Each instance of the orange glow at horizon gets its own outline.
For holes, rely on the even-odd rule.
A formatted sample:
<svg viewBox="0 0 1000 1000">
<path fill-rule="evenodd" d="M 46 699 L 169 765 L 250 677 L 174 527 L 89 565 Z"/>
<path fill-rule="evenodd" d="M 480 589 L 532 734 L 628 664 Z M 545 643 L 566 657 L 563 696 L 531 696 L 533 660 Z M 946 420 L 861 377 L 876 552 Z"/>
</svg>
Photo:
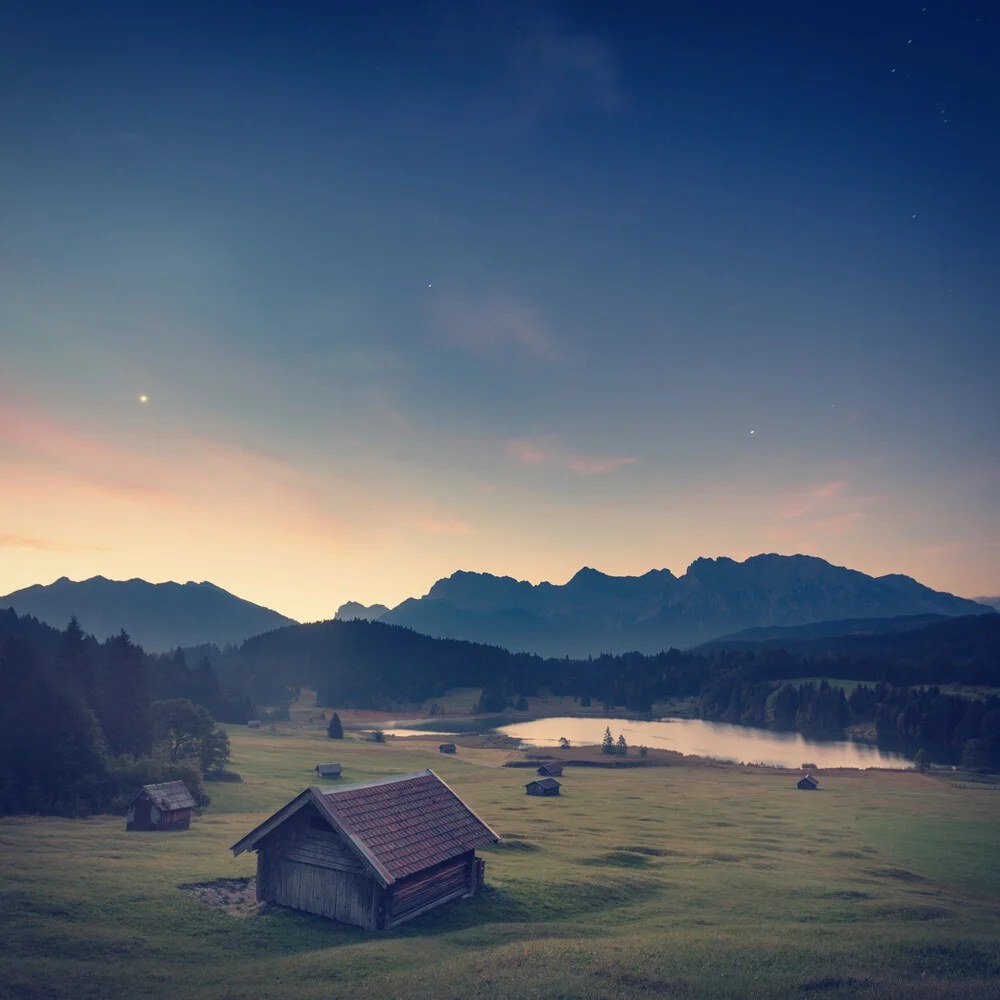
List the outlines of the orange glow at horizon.
<svg viewBox="0 0 1000 1000">
<path fill-rule="evenodd" d="M 680 575 L 696 557 L 726 555 L 739 560 L 762 551 L 805 552 L 875 575 L 902 571 L 935 588 L 970 596 L 1000 591 L 994 559 L 988 550 L 964 542 L 914 545 L 896 528 L 885 496 L 856 494 L 842 477 L 808 485 L 790 493 L 715 484 L 681 494 L 656 484 L 647 491 L 620 490 L 581 496 L 571 506 L 563 495 L 528 492 L 501 467 L 512 460 L 504 443 L 497 444 L 500 473 L 488 490 L 464 485 L 458 472 L 434 494 L 421 482 L 349 475 L 332 467 L 307 468 L 244 445 L 166 432 L 144 445 L 68 425 L 24 408 L 0 407 L 0 469 L 5 487 L 0 496 L 0 594 L 61 577 L 207 581 L 302 621 L 330 618 L 345 600 L 392 605 L 427 592 L 435 580 L 462 569 L 562 583 L 585 564 L 617 576 L 666 567 Z M 559 453 L 556 472 L 587 483 L 629 473 L 629 463 L 609 458 L 578 459 Z M 539 446 L 513 450 L 532 472 L 541 465 Z"/>
</svg>

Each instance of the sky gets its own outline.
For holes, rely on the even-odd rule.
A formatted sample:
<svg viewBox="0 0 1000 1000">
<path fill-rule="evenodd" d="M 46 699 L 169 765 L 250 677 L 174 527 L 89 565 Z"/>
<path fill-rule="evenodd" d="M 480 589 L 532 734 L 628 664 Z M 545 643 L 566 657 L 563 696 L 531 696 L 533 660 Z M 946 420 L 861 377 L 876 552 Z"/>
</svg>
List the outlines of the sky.
<svg viewBox="0 0 1000 1000">
<path fill-rule="evenodd" d="M 617 575 L 667 567 L 679 575 L 695 557 L 805 552 L 875 575 L 897 572 L 963 596 L 1000 593 L 1000 279 L 1000 9 L 988 0 L 814 4 L 798 0 L 633 2 L 214 2 L 154 4 L 12 0 L 0 12 L 0 594 L 60 577 L 208 581 L 303 621 L 330 617 L 345 600 L 394 605 L 460 568 L 562 583 L 584 564 Z"/>
</svg>

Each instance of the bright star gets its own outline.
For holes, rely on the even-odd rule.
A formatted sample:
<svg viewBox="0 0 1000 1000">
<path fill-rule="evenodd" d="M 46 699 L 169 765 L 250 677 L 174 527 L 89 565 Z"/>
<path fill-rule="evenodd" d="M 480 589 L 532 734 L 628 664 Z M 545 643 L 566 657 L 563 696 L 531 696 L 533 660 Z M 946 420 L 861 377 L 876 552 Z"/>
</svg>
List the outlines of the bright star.
<svg viewBox="0 0 1000 1000">
<path fill-rule="evenodd" d="M 138 396 L 138 401 L 143 404 L 148 404 L 149 398 L 146 394 L 142 394 Z"/>
</svg>

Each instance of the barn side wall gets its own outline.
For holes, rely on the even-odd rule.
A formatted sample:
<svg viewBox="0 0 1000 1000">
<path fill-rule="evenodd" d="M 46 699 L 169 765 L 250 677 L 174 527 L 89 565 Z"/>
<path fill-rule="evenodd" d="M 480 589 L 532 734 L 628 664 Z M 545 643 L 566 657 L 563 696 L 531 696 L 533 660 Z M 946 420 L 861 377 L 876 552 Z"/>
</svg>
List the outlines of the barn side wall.
<svg viewBox="0 0 1000 1000">
<path fill-rule="evenodd" d="M 448 901 L 474 894 L 480 885 L 479 866 L 473 850 L 435 866 L 414 874 L 392 886 L 387 897 L 387 922 L 389 927 L 394 927 Z"/>
</svg>

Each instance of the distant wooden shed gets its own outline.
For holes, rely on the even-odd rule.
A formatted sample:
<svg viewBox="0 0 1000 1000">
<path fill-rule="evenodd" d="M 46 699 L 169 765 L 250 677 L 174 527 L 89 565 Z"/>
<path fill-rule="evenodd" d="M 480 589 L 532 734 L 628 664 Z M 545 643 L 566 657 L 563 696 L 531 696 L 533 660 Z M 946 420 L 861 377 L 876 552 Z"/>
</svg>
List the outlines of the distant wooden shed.
<svg viewBox="0 0 1000 1000">
<path fill-rule="evenodd" d="M 315 770 L 319 776 L 323 778 L 327 778 L 340 779 L 342 772 L 342 765 L 339 763 L 323 763 L 316 765 Z"/>
<path fill-rule="evenodd" d="M 537 796 L 550 796 L 559 795 L 561 785 L 555 778 L 549 777 L 544 777 L 533 780 L 525 785 L 526 790 L 526 794 Z"/>
<path fill-rule="evenodd" d="M 536 772 L 539 776 L 548 777 L 554 777 L 561 776 L 564 770 L 562 764 L 554 762 L 544 764 L 537 768 Z"/>
<path fill-rule="evenodd" d="M 184 781 L 177 781 L 145 785 L 137 791 L 128 804 L 126 831 L 152 831 L 185 830 L 189 828 L 191 814 L 198 805 Z"/>
<path fill-rule="evenodd" d="M 807 774 L 797 782 L 797 788 L 803 790 L 816 790 L 818 787 L 818 780 L 812 776 Z"/>
<path fill-rule="evenodd" d="M 485 861 L 476 857 L 475 848 L 498 842 L 499 838 L 430 768 L 419 772 L 331 788 L 309 787 L 231 848 L 236 856 L 247 850 L 257 850 L 257 898 L 372 930 L 392 928 L 446 902 L 473 895 L 482 887 Z"/>
<path fill-rule="evenodd" d="M 256 729 L 260 728 L 261 724 L 260 720 L 249 720 L 247 724 L 248 728 Z"/>
<path fill-rule="evenodd" d="M 446 743 L 439 745 L 439 752 L 443 753 L 452 754 L 456 753 L 457 749 L 455 743 Z"/>
</svg>

